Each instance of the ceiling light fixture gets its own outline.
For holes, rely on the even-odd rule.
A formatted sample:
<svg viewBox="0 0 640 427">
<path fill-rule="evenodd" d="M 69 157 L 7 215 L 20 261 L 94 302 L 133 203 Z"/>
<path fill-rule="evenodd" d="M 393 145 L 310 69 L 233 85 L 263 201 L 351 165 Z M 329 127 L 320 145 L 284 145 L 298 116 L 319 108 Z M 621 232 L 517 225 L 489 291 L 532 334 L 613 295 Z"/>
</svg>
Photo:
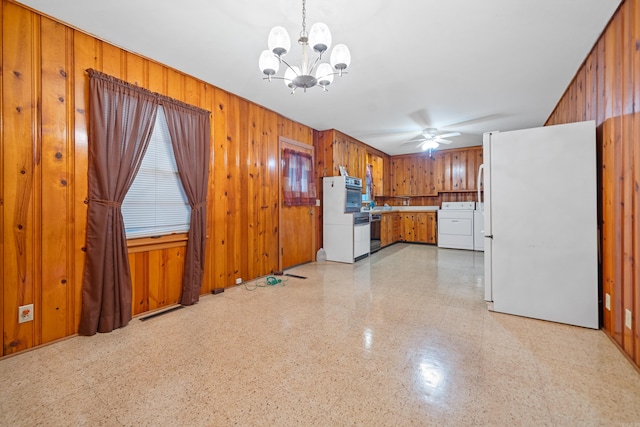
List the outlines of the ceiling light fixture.
<svg viewBox="0 0 640 427">
<path fill-rule="evenodd" d="M 422 149 L 423 151 L 435 149 L 439 147 L 439 144 L 435 141 L 431 139 L 427 139 L 422 145 Z"/>
<path fill-rule="evenodd" d="M 322 56 L 331 46 L 331 34 L 327 25 L 323 23 L 317 23 L 312 26 L 309 32 L 306 31 L 306 0 L 302 1 L 302 28 L 298 42 L 302 47 L 302 61 L 300 66 L 292 66 L 282 58 L 291 50 L 291 40 L 286 30 L 280 26 L 273 27 L 268 38 L 268 45 L 269 49 L 262 52 L 259 59 L 259 67 L 262 73 L 266 75 L 265 79 L 269 81 L 273 79 L 283 79 L 286 86 L 290 88 L 292 95 L 297 88 L 302 88 L 306 93 L 306 89 L 319 85 L 326 91 L 327 86 L 331 84 L 335 75 L 347 74 L 344 70 L 350 65 L 351 57 L 348 47 L 343 44 L 339 44 L 334 47 L 330 56 L 330 63 L 322 62 Z M 275 77 L 281 62 L 286 66 L 284 77 Z M 311 62 L 309 48 L 319 55 Z"/>
</svg>

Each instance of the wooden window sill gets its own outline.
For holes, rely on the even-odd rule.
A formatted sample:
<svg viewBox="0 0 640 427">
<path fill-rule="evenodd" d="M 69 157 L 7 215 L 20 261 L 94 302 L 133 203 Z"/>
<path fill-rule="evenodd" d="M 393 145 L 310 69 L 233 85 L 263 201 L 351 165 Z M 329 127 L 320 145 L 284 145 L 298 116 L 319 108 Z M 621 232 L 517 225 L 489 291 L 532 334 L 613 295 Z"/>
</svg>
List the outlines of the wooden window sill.
<svg viewBox="0 0 640 427">
<path fill-rule="evenodd" d="M 179 234 L 174 234 L 155 237 L 151 237 L 132 239 L 127 240 L 128 253 L 130 254 L 178 247 L 187 246 L 188 233 L 177 233 Z"/>
</svg>

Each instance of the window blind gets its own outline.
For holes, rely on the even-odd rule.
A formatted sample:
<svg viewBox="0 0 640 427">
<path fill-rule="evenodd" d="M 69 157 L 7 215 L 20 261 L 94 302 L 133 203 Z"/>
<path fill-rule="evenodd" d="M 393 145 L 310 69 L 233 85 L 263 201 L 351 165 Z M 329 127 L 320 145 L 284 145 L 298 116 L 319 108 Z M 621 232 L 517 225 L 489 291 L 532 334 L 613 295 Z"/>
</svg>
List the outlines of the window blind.
<svg viewBox="0 0 640 427">
<path fill-rule="evenodd" d="M 163 108 L 159 106 L 150 142 L 137 175 L 122 204 L 122 210 L 127 238 L 139 238 L 187 232 L 189 229 L 191 209 L 179 177 L 170 137 Z"/>
</svg>

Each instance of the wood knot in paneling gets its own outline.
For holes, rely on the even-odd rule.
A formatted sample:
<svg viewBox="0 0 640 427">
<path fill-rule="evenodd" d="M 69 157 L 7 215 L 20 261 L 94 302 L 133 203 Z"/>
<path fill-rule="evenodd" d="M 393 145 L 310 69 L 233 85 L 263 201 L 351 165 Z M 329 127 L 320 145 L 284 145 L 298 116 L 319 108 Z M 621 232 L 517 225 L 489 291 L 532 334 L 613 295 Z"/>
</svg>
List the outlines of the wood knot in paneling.
<svg viewBox="0 0 640 427">
<path fill-rule="evenodd" d="M 64 78 L 68 77 L 67 76 L 67 74 L 65 70 L 64 69 L 60 69 L 59 72 L 60 75 Z"/>
<path fill-rule="evenodd" d="M 21 78 L 21 73 L 18 71 L 13 71 L 14 76 L 17 78 Z"/>
</svg>

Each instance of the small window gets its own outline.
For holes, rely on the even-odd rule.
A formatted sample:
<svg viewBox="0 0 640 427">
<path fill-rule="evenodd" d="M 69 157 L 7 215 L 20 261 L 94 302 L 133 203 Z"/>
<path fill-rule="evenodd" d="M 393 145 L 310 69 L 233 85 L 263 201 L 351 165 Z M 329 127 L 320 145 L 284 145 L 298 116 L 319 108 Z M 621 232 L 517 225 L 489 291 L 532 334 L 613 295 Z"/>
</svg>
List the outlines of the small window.
<svg viewBox="0 0 640 427">
<path fill-rule="evenodd" d="M 189 228 L 191 210 L 179 177 L 167 124 L 163 109 L 159 106 L 150 142 L 137 175 L 122 204 L 122 211 L 127 239 L 138 238 L 188 232 Z"/>
</svg>

